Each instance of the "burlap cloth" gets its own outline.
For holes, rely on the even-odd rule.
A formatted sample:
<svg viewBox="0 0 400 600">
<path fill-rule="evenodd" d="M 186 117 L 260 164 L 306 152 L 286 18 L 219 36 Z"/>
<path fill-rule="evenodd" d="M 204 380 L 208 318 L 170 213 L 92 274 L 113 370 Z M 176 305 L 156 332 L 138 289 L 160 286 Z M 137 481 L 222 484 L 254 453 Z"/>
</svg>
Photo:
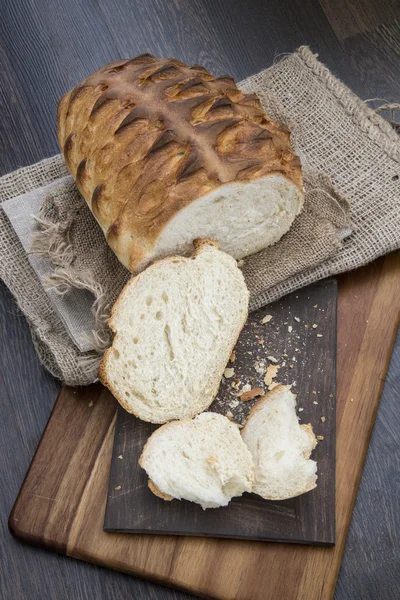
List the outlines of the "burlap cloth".
<svg viewBox="0 0 400 600">
<path fill-rule="evenodd" d="M 270 68 L 240 83 L 241 89 L 258 94 L 268 114 L 288 126 L 292 133 L 292 143 L 302 162 L 305 181 L 306 199 L 304 208 L 288 233 L 276 245 L 246 259 L 242 268 L 251 294 L 251 311 L 294 290 L 328 276 L 359 267 L 400 246 L 400 140 L 392 126 L 373 111 L 330 73 L 305 46 Z M 85 385 L 96 380 L 100 356 L 111 338 L 106 322 L 112 304 L 130 275 L 118 261 L 105 242 L 101 231 L 68 174 L 62 156 L 58 155 L 0 178 L 0 275 L 28 320 L 39 357 L 49 371 L 70 385 Z M 31 216 L 39 213 L 40 222 Z M 36 254 L 26 253 L 31 248 Z"/>
</svg>

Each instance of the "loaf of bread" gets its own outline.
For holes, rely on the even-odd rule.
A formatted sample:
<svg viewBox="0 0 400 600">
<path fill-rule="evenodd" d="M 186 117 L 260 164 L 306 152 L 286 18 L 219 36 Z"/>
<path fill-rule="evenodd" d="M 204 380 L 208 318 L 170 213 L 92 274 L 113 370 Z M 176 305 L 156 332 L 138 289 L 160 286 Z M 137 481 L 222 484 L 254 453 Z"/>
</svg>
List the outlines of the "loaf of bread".
<svg viewBox="0 0 400 600">
<path fill-rule="evenodd" d="M 147 442 L 138 463 L 148 472 L 150 490 L 164 500 L 185 499 L 200 504 L 203 509 L 226 506 L 233 497 L 240 496 L 246 491 L 251 491 L 254 467 L 251 455 L 240 435 L 238 427 L 222 415 L 210 412 L 200 414 L 192 420 L 186 419 L 164 425 L 154 432 Z"/>
<path fill-rule="evenodd" d="M 288 230 L 303 204 L 303 191 L 300 161 L 291 150 L 288 131 L 285 127 L 270 120 L 262 108 L 257 95 L 241 93 L 230 76 L 215 77 L 199 65 L 188 66 L 176 59 L 158 59 L 148 53 L 129 60 L 122 60 L 106 65 L 61 98 L 58 108 L 58 139 L 68 168 L 119 260 L 132 272 L 140 271 L 154 259 L 175 254 L 190 255 L 193 240 L 200 237 L 214 238 L 225 251 L 237 259 L 256 252 L 274 243 Z"/>
<path fill-rule="evenodd" d="M 255 468 L 253 492 L 267 499 L 276 500 L 282 500 L 300 495 L 311 490 L 316 487 L 316 479 L 317 463 L 309 458 L 316 445 L 316 440 L 311 425 L 299 425 L 295 409 L 295 396 L 290 390 L 290 386 L 279 385 L 255 404 L 250 413 L 242 432 L 242 437 L 253 457 Z"/>
<path fill-rule="evenodd" d="M 192 416 L 208 408 L 216 395 L 225 366 L 247 317 L 249 294 L 241 271 L 232 257 L 218 249 L 217 245 L 209 240 L 198 240 L 195 244 L 197 249 L 193 258 L 171 257 L 158 261 L 128 282 L 114 306 L 109 325 L 115 334 L 111 348 L 106 351 L 100 369 L 100 379 L 111 391 L 125 409 L 145 421 L 160 423 Z"/>
</svg>

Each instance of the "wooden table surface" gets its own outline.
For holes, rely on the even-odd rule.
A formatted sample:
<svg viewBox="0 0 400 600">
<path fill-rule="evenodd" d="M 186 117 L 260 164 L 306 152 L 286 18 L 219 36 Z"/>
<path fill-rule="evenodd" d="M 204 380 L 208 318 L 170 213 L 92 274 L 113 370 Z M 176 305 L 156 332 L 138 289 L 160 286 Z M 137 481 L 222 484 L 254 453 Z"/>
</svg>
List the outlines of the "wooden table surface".
<svg viewBox="0 0 400 600">
<path fill-rule="evenodd" d="M 105 62 L 147 51 L 164 56 L 174 56 L 190 63 L 202 63 L 214 73 L 230 73 L 239 80 L 271 64 L 274 58 L 303 44 L 309 44 L 331 70 L 364 99 L 380 97 L 393 102 L 400 100 L 400 6 L 392 0 L 194 0 L 3 0 L 1 5 L 0 38 L 2 72 L 0 94 L 0 175 L 57 153 L 55 114 L 58 97 Z M 56 397 L 60 385 L 40 366 L 31 342 L 28 327 L 5 287 L 0 285 L 0 599 L 5 600 L 89 599 L 182 600 L 191 596 L 150 583 L 19 544 L 7 532 L 7 519 Z M 400 573 L 400 508 L 399 504 L 400 424 L 400 334 L 394 350 L 363 476 L 336 591 L 336 600 L 393 600 L 399 597 Z"/>
</svg>

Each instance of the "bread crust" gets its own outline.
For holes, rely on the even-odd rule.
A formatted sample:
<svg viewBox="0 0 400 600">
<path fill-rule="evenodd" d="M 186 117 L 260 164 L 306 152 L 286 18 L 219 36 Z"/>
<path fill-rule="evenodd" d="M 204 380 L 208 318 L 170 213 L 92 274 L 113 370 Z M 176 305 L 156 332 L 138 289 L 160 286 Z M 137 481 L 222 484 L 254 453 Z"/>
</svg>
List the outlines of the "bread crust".
<svg viewBox="0 0 400 600">
<path fill-rule="evenodd" d="M 215 77 L 199 65 L 189 66 L 175 59 L 160 59 L 147 54 L 130 59 L 124 59 L 105 65 L 60 99 L 57 112 L 59 144 L 71 174 L 75 179 L 79 189 L 102 228 L 109 244 L 123 264 L 133 272 L 152 252 L 162 231 L 177 213 L 196 200 L 232 182 L 246 183 L 268 175 L 279 174 L 288 179 L 303 193 L 300 161 L 291 149 L 288 129 L 270 120 L 265 113 L 257 95 L 241 93 L 230 76 Z"/>
</svg>

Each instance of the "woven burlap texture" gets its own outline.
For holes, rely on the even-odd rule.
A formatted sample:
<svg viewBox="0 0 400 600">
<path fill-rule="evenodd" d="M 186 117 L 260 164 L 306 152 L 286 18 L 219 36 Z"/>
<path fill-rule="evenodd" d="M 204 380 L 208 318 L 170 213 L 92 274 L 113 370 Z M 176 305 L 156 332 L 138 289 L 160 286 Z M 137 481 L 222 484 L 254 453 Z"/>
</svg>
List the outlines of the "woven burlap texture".
<svg viewBox="0 0 400 600">
<path fill-rule="evenodd" d="M 294 149 L 302 160 L 305 175 L 306 203 L 301 216 L 297 218 L 290 232 L 276 245 L 246 259 L 243 269 L 251 294 L 251 309 L 257 308 L 303 286 L 333 274 L 356 268 L 400 246 L 400 145 L 398 137 L 389 124 L 377 115 L 329 72 L 305 46 L 265 71 L 249 78 L 239 85 L 245 91 L 257 93 L 269 115 L 290 127 Z M 45 291 L 32 268 L 22 247 L 4 212 L 0 209 L 0 275 L 12 292 L 30 324 L 35 345 L 42 362 L 55 376 L 72 385 L 86 384 L 96 380 L 99 354 L 95 352 L 81 353 L 67 334 L 59 316 L 49 302 Z M 57 156 L 0 178 L 0 202 L 45 185 L 67 175 L 67 170 L 61 156 Z M 71 210 L 64 211 L 64 218 L 70 219 L 74 209 L 79 211 L 79 232 L 90 226 L 90 239 L 99 245 L 98 273 L 117 274 L 106 289 L 111 302 L 129 276 L 110 253 L 91 214 L 79 194 L 74 191 L 69 195 Z M 88 267 L 85 241 L 80 235 L 73 242 L 76 266 L 86 273 Z M 60 189 L 53 194 L 53 200 L 57 206 L 66 190 Z M 347 201 L 350 205 L 352 234 L 348 238 L 349 229 Z"/>
</svg>

